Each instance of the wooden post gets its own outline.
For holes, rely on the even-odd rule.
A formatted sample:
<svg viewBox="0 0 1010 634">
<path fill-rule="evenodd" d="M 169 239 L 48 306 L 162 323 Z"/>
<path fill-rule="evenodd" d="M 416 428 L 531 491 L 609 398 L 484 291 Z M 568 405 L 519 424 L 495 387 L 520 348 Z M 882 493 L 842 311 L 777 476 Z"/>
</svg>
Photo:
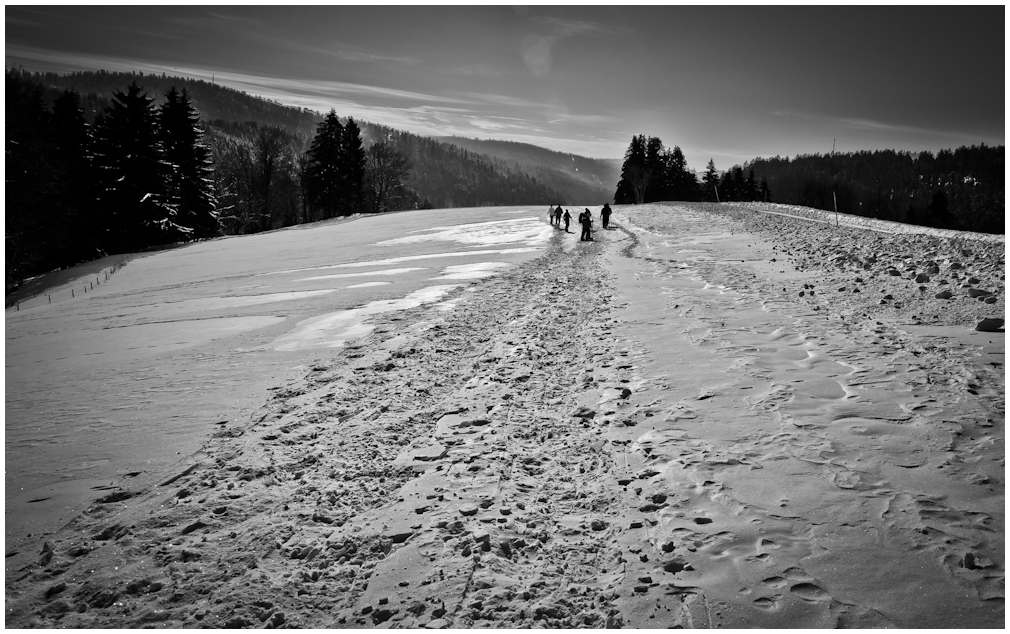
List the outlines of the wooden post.
<svg viewBox="0 0 1010 634">
<path fill-rule="evenodd" d="M 833 190 L 833 197 L 835 213 L 836 221 L 836 229 L 839 225 L 837 202 L 836 194 Z"/>
<path fill-rule="evenodd" d="M 713 185 L 715 192 L 717 200 L 717 203 L 720 203 L 719 195 L 718 193 L 718 189 L 717 185 Z"/>
</svg>

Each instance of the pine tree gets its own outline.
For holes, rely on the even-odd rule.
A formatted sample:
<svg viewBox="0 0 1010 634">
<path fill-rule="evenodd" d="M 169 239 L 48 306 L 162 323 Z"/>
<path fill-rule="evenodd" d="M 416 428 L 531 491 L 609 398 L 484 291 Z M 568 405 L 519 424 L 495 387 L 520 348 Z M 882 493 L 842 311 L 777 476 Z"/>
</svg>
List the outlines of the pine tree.
<svg viewBox="0 0 1010 634">
<path fill-rule="evenodd" d="M 669 200 L 688 201 L 696 201 L 699 196 L 697 180 L 693 172 L 689 170 L 685 156 L 679 146 L 674 146 L 673 150 L 668 152 L 667 165 L 667 179 L 669 183 Z"/>
<path fill-rule="evenodd" d="M 704 194 L 703 199 L 712 202 L 716 202 L 720 199 L 715 191 L 719 184 L 719 176 L 712 158 L 707 165 L 705 173 L 702 178 L 704 189 Z"/>
<path fill-rule="evenodd" d="M 305 167 L 305 189 L 309 207 L 312 211 L 313 219 L 325 219 L 335 217 L 341 210 L 344 190 L 344 182 L 340 174 L 341 152 L 341 144 L 343 137 L 343 129 L 335 110 L 331 110 L 318 126 L 316 134 L 307 153 L 308 161 Z"/>
<path fill-rule="evenodd" d="M 92 164 L 92 140 L 90 127 L 85 119 L 79 94 L 71 90 L 66 90 L 54 101 L 50 132 L 59 184 L 57 190 L 60 221 L 55 233 L 59 243 L 62 257 L 59 265 L 72 264 L 92 258 L 99 251 L 101 235 L 91 221 L 97 192 L 95 186 L 95 176 Z"/>
<path fill-rule="evenodd" d="M 51 118 L 43 103 L 41 88 L 27 80 L 21 72 L 8 70 L 6 74 L 5 90 L 5 267 L 7 291 L 20 285 L 25 277 L 45 269 L 50 264 L 55 248 L 52 239 L 52 228 L 56 223 L 53 213 L 57 205 L 55 187 L 57 180 L 53 162 L 53 152 L 47 133 Z"/>
<path fill-rule="evenodd" d="M 163 161 L 158 135 L 157 117 L 152 98 L 148 97 L 134 81 L 125 92 L 116 91 L 107 111 L 96 118 L 96 163 L 101 190 L 99 200 L 106 239 L 101 242 L 108 253 L 118 253 L 174 241 L 183 237 L 174 224 L 172 210 L 165 205 L 165 182 L 169 166 Z"/>
<path fill-rule="evenodd" d="M 754 201 L 759 199 L 760 191 L 755 178 L 755 174 L 753 169 L 750 169 L 744 185 L 744 197 L 746 201 Z"/>
<path fill-rule="evenodd" d="M 647 172 L 646 163 L 647 143 L 644 135 L 637 135 L 633 137 L 625 156 L 620 179 L 615 195 L 615 204 L 640 204 L 644 201 L 644 197 L 651 175 Z"/>
<path fill-rule="evenodd" d="M 365 211 L 364 199 L 366 154 L 363 147 L 360 130 L 355 121 L 349 117 L 343 128 L 339 168 L 343 183 L 344 193 L 342 211 L 343 215 L 349 215 Z"/>
<path fill-rule="evenodd" d="M 219 234 L 214 187 L 214 176 L 210 150 L 203 143 L 203 132 L 199 124 L 199 116 L 186 90 L 180 93 L 173 87 L 166 94 L 166 99 L 159 111 L 159 136 L 165 159 L 170 166 L 168 175 L 166 204 L 176 211 L 176 222 L 194 239 L 206 238 Z"/>
<path fill-rule="evenodd" d="M 670 200 L 670 183 L 667 163 L 670 155 L 664 148 L 662 141 L 656 137 L 649 137 L 646 143 L 645 172 L 647 176 L 647 183 L 642 195 L 642 202 L 654 202 L 666 200 Z"/>
</svg>

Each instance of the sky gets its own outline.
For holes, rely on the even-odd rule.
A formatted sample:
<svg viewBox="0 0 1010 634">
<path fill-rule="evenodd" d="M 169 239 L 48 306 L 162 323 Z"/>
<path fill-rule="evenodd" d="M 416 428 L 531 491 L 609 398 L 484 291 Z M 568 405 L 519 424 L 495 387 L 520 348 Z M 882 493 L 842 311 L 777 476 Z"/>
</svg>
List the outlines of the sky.
<svg viewBox="0 0 1010 634">
<path fill-rule="evenodd" d="M 5 66 L 35 71 L 111 70 L 177 75 L 209 80 L 286 104 L 365 120 L 428 136 L 454 135 L 517 141 L 595 158 L 621 158 L 636 133 L 660 138 L 666 147 L 680 146 L 691 168 L 702 172 L 710 159 L 720 171 L 758 157 L 885 149 L 932 152 L 964 145 L 1005 143 L 1004 6 L 695 6 L 537 5 L 522 7 L 476 5 L 428 6 L 90 6 L 6 5 Z"/>
</svg>

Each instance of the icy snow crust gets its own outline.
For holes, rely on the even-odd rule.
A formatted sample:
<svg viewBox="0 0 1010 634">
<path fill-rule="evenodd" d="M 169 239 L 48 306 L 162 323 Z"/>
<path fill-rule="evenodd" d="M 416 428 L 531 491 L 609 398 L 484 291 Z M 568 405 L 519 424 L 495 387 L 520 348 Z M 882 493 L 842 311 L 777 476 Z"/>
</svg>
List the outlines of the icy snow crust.
<svg viewBox="0 0 1010 634">
<path fill-rule="evenodd" d="M 107 268 L 80 278 L 52 288 L 6 312 L 6 531 L 8 547 L 28 534 L 58 528 L 113 482 L 129 474 L 152 474 L 193 453 L 210 434 L 248 415 L 268 398 L 268 388 L 327 349 L 370 333 L 369 317 L 437 301 L 453 290 L 535 256 L 552 233 L 547 223 L 531 217 L 547 209 L 513 208 L 435 210 L 362 218 L 349 222 L 212 241 L 136 257 L 106 280 Z M 433 267 L 383 268 L 394 263 L 424 261 Z M 355 272 L 314 275 L 305 273 L 348 268 Z M 496 245 L 494 249 L 465 249 L 474 245 Z M 448 241 L 466 250 L 445 249 Z"/>
</svg>

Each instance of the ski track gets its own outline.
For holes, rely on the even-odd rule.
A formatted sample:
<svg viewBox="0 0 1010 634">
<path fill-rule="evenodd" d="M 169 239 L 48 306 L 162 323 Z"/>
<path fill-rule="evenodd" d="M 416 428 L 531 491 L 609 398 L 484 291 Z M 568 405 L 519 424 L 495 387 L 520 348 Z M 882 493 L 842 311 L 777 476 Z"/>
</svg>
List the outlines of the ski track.
<svg viewBox="0 0 1010 634">
<path fill-rule="evenodd" d="M 115 488 L 32 553 L 7 553 L 7 627 L 586 627 L 998 627 L 1003 621 L 1003 373 L 962 351 L 857 315 L 833 316 L 748 267 L 719 257 L 721 241 L 737 249 L 740 227 L 733 219 L 686 212 L 658 221 L 618 207 L 620 226 L 585 244 L 558 233 L 544 256 L 448 294 L 453 310 L 422 306 L 372 317 L 373 333 L 306 366 L 246 423 L 222 425 L 200 453 L 152 489 Z"/>
</svg>

